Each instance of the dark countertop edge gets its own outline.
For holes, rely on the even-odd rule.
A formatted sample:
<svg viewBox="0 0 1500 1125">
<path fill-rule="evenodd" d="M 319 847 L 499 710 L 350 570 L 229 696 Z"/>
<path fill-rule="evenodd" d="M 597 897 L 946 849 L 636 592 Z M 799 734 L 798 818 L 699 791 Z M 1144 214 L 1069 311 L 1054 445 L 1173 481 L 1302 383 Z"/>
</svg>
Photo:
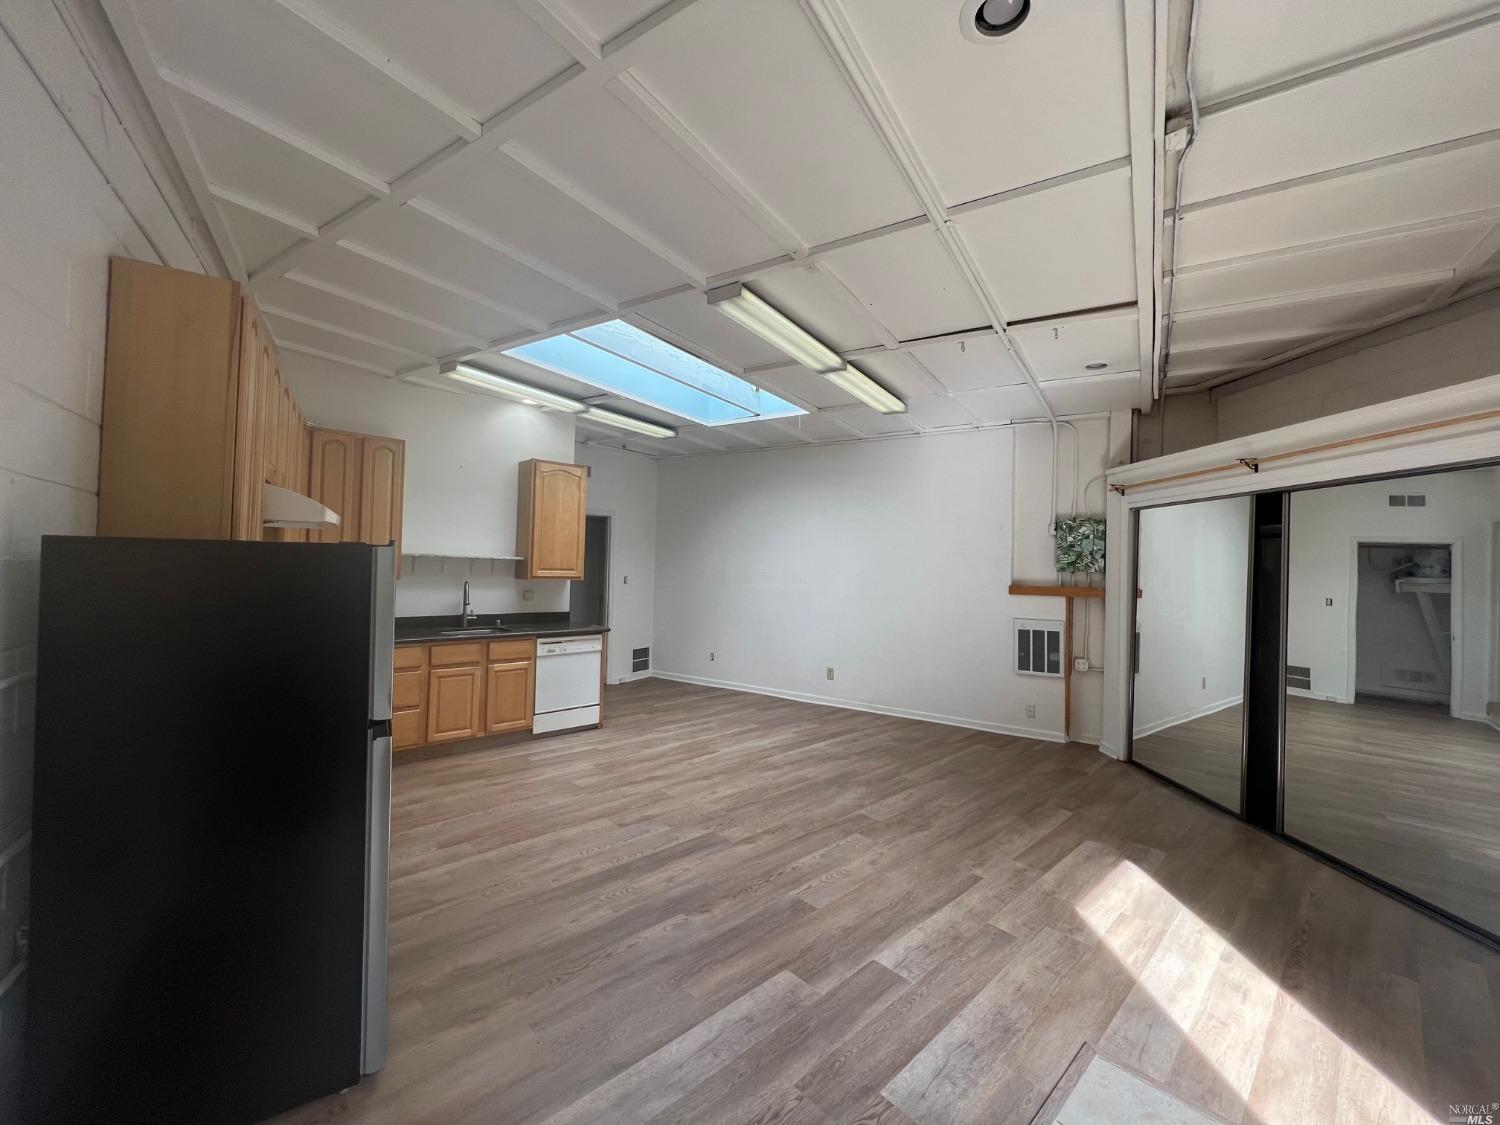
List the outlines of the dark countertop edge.
<svg viewBox="0 0 1500 1125">
<path fill-rule="evenodd" d="M 610 630 L 608 626 L 579 625 L 569 623 L 551 624 L 537 622 L 513 625 L 483 633 L 476 632 L 463 636 L 444 635 L 440 628 L 422 627 L 405 630 L 398 627 L 395 634 L 396 645 L 422 643 L 478 641 L 514 637 L 544 637 L 607 634 Z"/>
</svg>

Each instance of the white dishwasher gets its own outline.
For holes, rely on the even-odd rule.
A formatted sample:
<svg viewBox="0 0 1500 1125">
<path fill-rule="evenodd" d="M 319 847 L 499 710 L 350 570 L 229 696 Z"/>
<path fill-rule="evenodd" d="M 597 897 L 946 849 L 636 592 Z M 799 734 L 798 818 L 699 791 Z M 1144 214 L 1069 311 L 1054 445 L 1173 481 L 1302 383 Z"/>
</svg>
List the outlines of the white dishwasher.
<svg viewBox="0 0 1500 1125">
<path fill-rule="evenodd" d="M 533 733 L 543 733 L 595 725 L 600 723 L 602 634 L 551 639 L 539 638 L 536 651 L 536 676 Z"/>
</svg>

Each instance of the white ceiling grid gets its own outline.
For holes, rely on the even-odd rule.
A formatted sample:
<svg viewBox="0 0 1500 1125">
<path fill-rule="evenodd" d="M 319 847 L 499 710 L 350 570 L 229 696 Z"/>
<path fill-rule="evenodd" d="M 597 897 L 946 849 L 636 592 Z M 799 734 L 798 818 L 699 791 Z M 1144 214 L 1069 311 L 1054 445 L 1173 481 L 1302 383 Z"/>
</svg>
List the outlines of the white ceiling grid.
<svg viewBox="0 0 1500 1125">
<path fill-rule="evenodd" d="M 956 12 L 895 0 L 456 0 L 436 6 L 385 0 L 105 0 L 106 9 L 233 269 L 255 292 L 282 347 L 428 385 L 440 363 L 462 358 L 681 429 L 680 440 L 624 439 L 631 447 L 666 455 L 943 430 L 1046 415 L 1038 396 L 1073 413 L 1143 404 L 1142 329 L 1136 314 L 1135 166 L 1150 168 L 1151 153 L 1132 153 L 1127 106 L 1127 16 L 1150 18 L 1150 0 L 1039 4 L 1016 40 L 980 46 L 960 37 Z M 810 409 L 805 418 L 702 428 L 497 354 L 515 343 L 621 316 Z M 744 280 L 909 401 L 909 414 L 882 417 L 708 307 L 703 292 L 728 280 Z M 1055 82 L 1058 53 L 1075 56 L 1077 82 Z M 986 112 L 994 105 L 1029 106 L 1031 117 Z M 619 431 L 584 425 L 590 436 L 620 440 Z"/>
<path fill-rule="evenodd" d="M 1166 336 L 1165 390 L 1170 394 L 1210 388 L 1500 284 L 1500 89 L 1493 75 L 1500 50 L 1500 7 L 1491 0 L 1319 0 L 1269 0 L 1255 4 L 1198 0 L 1199 28 L 1191 65 L 1200 104 L 1202 127 L 1184 163 L 1182 219 L 1174 274 L 1166 270 L 1173 314 Z M 1169 110 L 1184 123 L 1188 106 L 1183 84 L 1191 0 L 1172 0 L 1174 52 Z M 1163 201 L 1163 243 L 1171 262 L 1171 192 Z"/>
</svg>

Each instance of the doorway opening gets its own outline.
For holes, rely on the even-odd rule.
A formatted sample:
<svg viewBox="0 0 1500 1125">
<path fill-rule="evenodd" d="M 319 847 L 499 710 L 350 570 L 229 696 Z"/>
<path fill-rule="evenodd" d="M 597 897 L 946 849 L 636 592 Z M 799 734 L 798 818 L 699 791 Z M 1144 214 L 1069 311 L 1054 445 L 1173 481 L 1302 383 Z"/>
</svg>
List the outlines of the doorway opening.
<svg viewBox="0 0 1500 1125">
<path fill-rule="evenodd" d="M 570 581 L 569 600 L 570 619 L 574 624 L 594 626 L 608 626 L 608 603 L 610 542 L 612 523 L 610 515 L 591 515 L 586 516 L 584 562 L 584 579 Z"/>
<path fill-rule="evenodd" d="M 1457 648 L 1454 642 L 1453 595 L 1458 582 L 1456 544 L 1381 541 L 1356 541 L 1353 554 L 1349 687 L 1349 701 L 1393 704 L 1457 715 Z"/>
</svg>

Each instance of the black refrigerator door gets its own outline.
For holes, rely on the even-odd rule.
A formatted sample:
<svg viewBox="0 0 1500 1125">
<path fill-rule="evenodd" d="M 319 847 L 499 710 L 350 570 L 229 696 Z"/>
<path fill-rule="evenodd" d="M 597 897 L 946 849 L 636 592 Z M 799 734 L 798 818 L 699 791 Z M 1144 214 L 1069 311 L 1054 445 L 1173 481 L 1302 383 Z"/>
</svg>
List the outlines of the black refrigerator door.
<svg viewBox="0 0 1500 1125">
<path fill-rule="evenodd" d="M 34 1120 L 78 1122 L 251 1121 L 354 1084 L 360 1076 L 367 837 L 375 549 L 363 546 L 47 537 L 42 545 L 26 1094 Z"/>
</svg>

